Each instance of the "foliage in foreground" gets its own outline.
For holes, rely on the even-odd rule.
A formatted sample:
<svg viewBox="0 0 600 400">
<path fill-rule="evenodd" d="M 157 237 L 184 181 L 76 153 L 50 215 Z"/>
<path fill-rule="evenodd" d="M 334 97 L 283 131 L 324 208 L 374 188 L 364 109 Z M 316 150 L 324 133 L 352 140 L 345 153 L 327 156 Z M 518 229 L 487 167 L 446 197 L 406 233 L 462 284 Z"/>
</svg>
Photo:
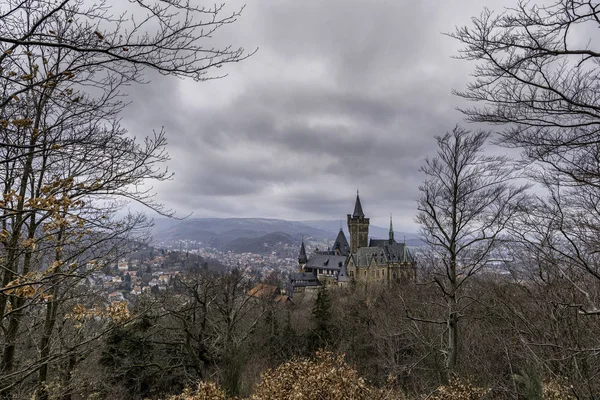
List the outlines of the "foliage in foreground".
<svg viewBox="0 0 600 400">
<path fill-rule="evenodd" d="M 368 400 L 405 399 L 402 395 L 388 388 L 380 389 L 371 386 L 351 367 L 344 361 L 344 357 L 330 352 L 317 352 L 315 358 L 309 359 L 294 360 L 283 364 L 276 368 L 268 370 L 262 374 L 262 380 L 250 398 L 252 400 L 283 399 L 295 399 Z M 183 394 L 169 398 L 169 400 L 218 400 L 225 399 L 225 394 L 213 383 L 200 382 L 196 391 L 186 390 Z"/>
<path fill-rule="evenodd" d="M 489 391 L 489 389 L 474 386 L 472 383 L 467 380 L 463 380 L 456 378 L 454 378 L 446 385 L 438 387 L 432 395 L 427 397 L 430 400 L 477 400 L 485 398 Z"/>
<path fill-rule="evenodd" d="M 225 393 L 213 382 L 207 382 L 201 381 L 194 392 L 191 388 L 186 388 L 182 394 L 170 397 L 169 400 L 225 400 L 226 398 Z"/>
<path fill-rule="evenodd" d="M 345 399 L 354 400 L 369 399 L 380 400 L 409 400 L 399 391 L 392 388 L 393 381 L 388 381 L 388 387 L 376 388 L 370 385 L 351 367 L 344 361 L 344 356 L 327 351 L 317 352 L 314 358 L 289 361 L 276 368 L 268 370 L 262 374 L 262 380 L 249 400 L 287 399 L 317 399 L 338 400 Z M 440 386 L 432 393 L 425 397 L 429 400 L 481 400 L 495 397 L 491 389 L 476 386 L 468 380 L 454 377 L 448 384 Z M 170 397 L 169 400 L 225 400 L 228 396 L 215 382 L 199 382 L 195 390 L 187 388 L 182 394 Z M 554 381 L 546 381 L 541 386 L 541 393 L 537 396 L 528 396 L 529 399 L 552 400 L 573 400 L 574 398 L 569 392 L 569 388 Z"/>
<path fill-rule="evenodd" d="M 276 399 L 294 399 L 298 398 L 315 399 L 323 398 L 330 399 L 382 399 L 403 398 L 397 394 L 393 394 L 391 390 L 375 388 L 367 384 L 363 378 L 359 376 L 357 372 L 344 361 L 344 357 L 330 352 L 317 352 L 315 358 L 287 362 L 274 369 L 268 370 L 262 375 L 262 381 L 257 387 L 251 400 Z"/>
</svg>

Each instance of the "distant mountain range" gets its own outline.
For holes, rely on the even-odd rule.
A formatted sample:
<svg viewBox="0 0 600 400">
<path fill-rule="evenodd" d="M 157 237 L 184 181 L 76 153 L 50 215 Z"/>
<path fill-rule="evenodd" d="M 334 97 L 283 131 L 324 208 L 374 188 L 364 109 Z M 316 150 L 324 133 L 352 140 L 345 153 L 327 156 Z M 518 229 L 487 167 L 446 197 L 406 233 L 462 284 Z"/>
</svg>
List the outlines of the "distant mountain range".
<svg viewBox="0 0 600 400">
<path fill-rule="evenodd" d="M 156 218 L 152 234 L 156 243 L 163 242 L 167 243 L 182 240 L 193 240 L 225 251 L 230 250 L 236 252 L 257 252 L 266 244 L 274 244 L 280 242 L 292 245 L 299 244 L 302 238 L 329 239 L 333 240 L 339 231 L 341 222 L 337 220 L 290 221 L 279 219 L 253 218 L 192 218 L 181 221 L 163 218 Z M 395 232 L 396 241 L 403 241 L 405 236 L 408 246 L 419 246 L 423 244 L 415 233 Z M 371 225 L 369 231 L 371 237 L 378 238 L 386 238 L 388 234 L 388 229 Z M 341 224 L 348 238 L 347 227 Z"/>
<path fill-rule="evenodd" d="M 349 240 L 349 234 L 346 221 L 334 220 L 308 220 L 306 221 L 300 221 L 302 224 L 328 232 L 329 238 L 332 234 L 336 235 L 341 227 Z M 405 236 L 407 243 L 411 246 L 421 246 L 422 244 L 418 234 L 399 231 L 394 231 L 394 237 L 399 242 L 403 242 Z M 381 239 L 388 238 L 389 234 L 389 228 L 385 228 L 377 226 L 371 225 L 369 227 L 369 236 L 372 238 L 376 238 Z M 410 243 L 414 241 L 414 245 Z"/>
</svg>

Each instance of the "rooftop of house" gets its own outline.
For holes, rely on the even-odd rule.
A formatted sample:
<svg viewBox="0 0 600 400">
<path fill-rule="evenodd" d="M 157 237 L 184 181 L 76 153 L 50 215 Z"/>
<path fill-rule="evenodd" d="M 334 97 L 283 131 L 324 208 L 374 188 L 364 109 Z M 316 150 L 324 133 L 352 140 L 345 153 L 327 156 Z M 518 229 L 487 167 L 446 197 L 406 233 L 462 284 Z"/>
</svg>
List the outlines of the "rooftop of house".
<svg viewBox="0 0 600 400">
<path fill-rule="evenodd" d="M 259 283 L 248 291 L 248 295 L 252 297 L 259 298 L 270 298 L 274 296 L 279 294 L 279 290 L 277 286 L 263 283 Z"/>
</svg>

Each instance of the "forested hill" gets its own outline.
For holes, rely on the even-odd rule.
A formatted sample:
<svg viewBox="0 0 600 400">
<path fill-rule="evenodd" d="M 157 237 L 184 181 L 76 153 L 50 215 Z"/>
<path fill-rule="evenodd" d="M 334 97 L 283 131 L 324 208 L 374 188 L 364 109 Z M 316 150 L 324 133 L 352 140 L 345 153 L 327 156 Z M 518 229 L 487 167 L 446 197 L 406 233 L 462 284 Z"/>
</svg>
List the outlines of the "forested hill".
<svg viewBox="0 0 600 400">
<path fill-rule="evenodd" d="M 326 238 L 331 237 L 331 232 L 323 229 L 316 228 L 301 222 L 289 221 L 278 219 L 254 218 L 192 218 L 181 221 L 159 218 L 155 220 L 153 232 L 154 240 L 186 240 L 207 241 L 213 238 L 217 238 L 224 242 L 244 237 L 249 238 L 256 238 L 270 233 L 281 232 L 296 237 L 304 237 Z"/>
<path fill-rule="evenodd" d="M 299 244 L 302 238 L 327 239 L 334 239 L 340 227 L 340 221 L 334 220 L 290 221 L 279 219 L 253 218 L 194 218 L 181 221 L 162 218 L 156 218 L 153 230 L 154 243 L 171 242 L 179 240 L 191 240 L 201 242 L 212 247 L 239 252 L 243 249 L 249 248 L 264 251 L 263 243 L 271 243 L 274 239 L 287 244 Z M 415 233 L 395 232 L 396 240 L 406 240 L 410 246 L 420 246 L 421 242 Z M 388 229 L 370 225 L 370 237 L 385 238 L 388 234 Z M 343 228 L 348 236 L 347 228 Z"/>
<path fill-rule="evenodd" d="M 243 237 L 235 239 L 223 246 L 221 250 L 239 253 L 249 253 L 262 254 L 272 251 L 273 246 L 279 244 L 296 245 L 296 240 L 291 236 L 281 232 L 277 232 L 273 233 L 270 233 L 266 235 L 255 238 L 251 238 Z"/>
</svg>

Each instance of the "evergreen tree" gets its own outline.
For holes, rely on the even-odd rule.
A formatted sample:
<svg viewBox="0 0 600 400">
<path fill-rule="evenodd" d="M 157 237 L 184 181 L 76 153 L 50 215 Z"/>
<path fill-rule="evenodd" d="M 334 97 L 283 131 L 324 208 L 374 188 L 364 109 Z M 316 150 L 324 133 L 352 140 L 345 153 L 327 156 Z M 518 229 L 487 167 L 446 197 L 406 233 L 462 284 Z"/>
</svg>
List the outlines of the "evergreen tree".
<svg viewBox="0 0 600 400">
<path fill-rule="evenodd" d="M 333 330 L 331 307 L 332 303 L 330 294 L 325 287 L 321 287 L 318 292 L 312 312 L 312 315 L 314 323 L 314 328 L 311 335 L 309 347 L 312 347 L 313 350 L 317 350 L 321 348 L 325 348 L 329 346 L 333 337 Z"/>
</svg>

